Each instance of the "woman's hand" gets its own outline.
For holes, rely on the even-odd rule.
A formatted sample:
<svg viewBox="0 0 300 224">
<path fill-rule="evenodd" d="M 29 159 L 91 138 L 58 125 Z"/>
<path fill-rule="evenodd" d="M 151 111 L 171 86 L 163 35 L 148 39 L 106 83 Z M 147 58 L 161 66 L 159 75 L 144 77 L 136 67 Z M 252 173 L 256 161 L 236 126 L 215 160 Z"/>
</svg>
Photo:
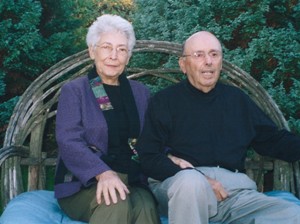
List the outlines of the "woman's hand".
<svg viewBox="0 0 300 224">
<path fill-rule="evenodd" d="M 174 163 L 183 169 L 188 168 L 194 168 L 194 166 L 192 164 L 185 160 L 177 157 L 170 154 L 168 154 L 168 158 L 172 160 L 173 162 Z"/>
<path fill-rule="evenodd" d="M 127 187 L 122 181 L 119 177 L 116 172 L 109 170 L 108 170 L 96 176 L 97 181 L 98 180 L 96 193 L 96 197 L 98 204 L 100 204 L 104 201 L 102 201 L 102 195 L 103 197 L 106 205 L 110 205 L 112 201 L 115 205 L 118 201 L 118 197 L 117 195 L 118 193 L 120 197 L 123 201 L 124 200 L 126 199 L 126 195 L 130 193 Z"/>
</svg>

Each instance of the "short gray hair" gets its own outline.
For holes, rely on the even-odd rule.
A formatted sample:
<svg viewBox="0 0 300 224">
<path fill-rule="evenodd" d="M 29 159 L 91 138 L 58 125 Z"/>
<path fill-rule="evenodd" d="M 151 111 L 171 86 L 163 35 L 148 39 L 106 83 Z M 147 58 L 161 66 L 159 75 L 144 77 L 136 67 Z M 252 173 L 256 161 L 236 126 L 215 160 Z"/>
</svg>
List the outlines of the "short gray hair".
<svg viewBox="0 0 300 224">
<path fill-rule="evenodd" d="M 131 55 L 133 49 L 136 41 L 134 30 L 132 24 L 128 21 L 121 17 L 116 15 L 105 14 L 97 18 L 89 28 L 88 31 L 86 38 L 86 42 L 89 47 L 94 46 L 98 43 L 103 33 L 113 31 L 118 31 L 122 33 L 124 33 L 127 38 L 128 42 L 128 46 L 129 54 Z"/>
</svg>

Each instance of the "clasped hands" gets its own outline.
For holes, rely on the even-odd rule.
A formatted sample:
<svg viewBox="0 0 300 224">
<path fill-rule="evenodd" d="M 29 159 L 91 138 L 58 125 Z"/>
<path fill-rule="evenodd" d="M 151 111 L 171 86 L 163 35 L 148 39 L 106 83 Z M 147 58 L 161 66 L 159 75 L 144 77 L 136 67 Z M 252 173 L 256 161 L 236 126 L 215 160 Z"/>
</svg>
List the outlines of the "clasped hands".
<svg viewBox="0 0 300 224">
<path fill-rule="evenodd" d="M 221 183 L 207 176 L 205 176 L 211 186 L 218 201 L 222 201 L 226 199 L 228 197 L 228 193 L 227 192 L 224 188 Z M 170 154 L 168 154 L 168 158 L 174 163 L 183 169 L 190 168 L 195 168 L 192 164 L 185 160 L 177 157 Z"/>
</svg>

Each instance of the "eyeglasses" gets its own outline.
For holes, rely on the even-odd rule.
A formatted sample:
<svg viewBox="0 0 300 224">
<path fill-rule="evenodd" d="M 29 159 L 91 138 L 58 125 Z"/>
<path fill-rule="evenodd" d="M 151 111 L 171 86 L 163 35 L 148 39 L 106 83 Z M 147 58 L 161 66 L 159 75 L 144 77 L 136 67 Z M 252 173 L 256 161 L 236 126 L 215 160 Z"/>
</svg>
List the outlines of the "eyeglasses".
<svg viewBox="0 0 300 224">
<path fill-rule="evenodd" d="M 114 49 L 112 45 L 106 44 L 102 44 L 104 45 L 95 45 L 95 47 L 99 47 L 100 52 L 104 55 L 108 55 L 107 56 L 111 54 L 112 53 Z M 118 56 L 124 57 L 128 55 L 129 50 L 124 46 L 120 46 L 116 48 L 116 52 Z"/>
<path fill-rule="evenodd" d="M 207 54 L 206 53 L 202 51 L 197 51 L 193 52 L 190 54 L 180 56 L 182 57 L 191 57 L 198 60 L 203 60 L 207 57 L 205 56 L 208 55 L 210 58 L 216 60 L 214 59 L 219 59 L 222 55 L 223 54 L 219 51 L 212 51 Z"/>
</svg>

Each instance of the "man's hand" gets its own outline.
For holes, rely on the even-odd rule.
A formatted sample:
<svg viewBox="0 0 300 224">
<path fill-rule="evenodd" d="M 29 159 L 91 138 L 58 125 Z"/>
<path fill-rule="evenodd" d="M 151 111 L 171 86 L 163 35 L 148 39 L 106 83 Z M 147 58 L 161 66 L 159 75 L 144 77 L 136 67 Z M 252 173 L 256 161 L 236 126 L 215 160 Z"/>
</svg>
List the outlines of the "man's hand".
<svg viewBox="0 0 300 224">
<path fill-rule="evenodd" d="M 228 193 L 226 191 L 223 187 L 221 183 L 207 176 L 205 176 L 207 179 L 213 190 L 218 201 L 222 201 L 226 199 L 228 197 Z M 174 163 L 182 168 L 182 169 L 187 168 L 194 168 L 194 166 L 192 164 L 185 160 L 177 157 L 170 154 L 168 154 L 168 158 L 172 160 L 173 162 Z"/>
<path fill-rule="evenodd" d="M 194 166 L 192 164 L 185 160 L 177 157 L 170 154 L 168 154 L 168 158 L 172 160 L 173 162 L 174 163 L 179 166 L 179 167 L 183 169 L 188 168 L 194 168 Z"/>
<path fill-rule="evenodd" d="M 226 199 L 228 197 L 228 193 L 227 192 L 223 187 L 221 183 L 211 178 L 206 176 L 207 179 L 213 190 L 218 201 L 222 201 Z"/>
<path fill-rule="evenodd" d="M 115 171 L 108 170 L 96 176 L 97 181 L 98 180 L 96 193 L 96 197 L 98 204 L 102 204 L 102 195 L 103 197 L 106 205 L 110 205 L 111 201 L 115 204 L 118 202 L 117 192 L 119 194 L 121 199 L 124 200 L 126 199 L 126 195 L 130 193 L 127 187 L 121 180 Z"/>
</svg>

